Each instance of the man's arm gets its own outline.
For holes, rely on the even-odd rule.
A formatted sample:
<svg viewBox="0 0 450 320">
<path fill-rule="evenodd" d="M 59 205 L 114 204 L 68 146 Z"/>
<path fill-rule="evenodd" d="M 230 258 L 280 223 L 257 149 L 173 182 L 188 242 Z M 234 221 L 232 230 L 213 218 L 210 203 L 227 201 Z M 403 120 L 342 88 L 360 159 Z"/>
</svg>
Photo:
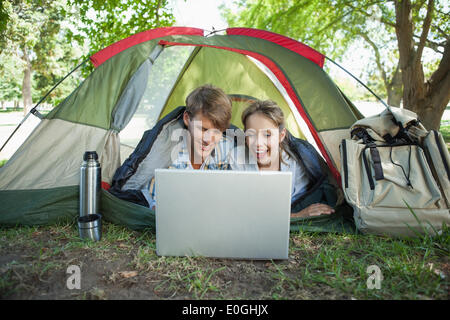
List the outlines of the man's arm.
<svg viewBox="0 0 450 320">
<path fill-rule="evenodd" d="M 153 177 L 150 182 L 149 193 L 150 196 L 149 207 L 151 210 L 155 210 L 156 206 L 156 200 L 155 183 L 155 177 Z"/>
</svg>

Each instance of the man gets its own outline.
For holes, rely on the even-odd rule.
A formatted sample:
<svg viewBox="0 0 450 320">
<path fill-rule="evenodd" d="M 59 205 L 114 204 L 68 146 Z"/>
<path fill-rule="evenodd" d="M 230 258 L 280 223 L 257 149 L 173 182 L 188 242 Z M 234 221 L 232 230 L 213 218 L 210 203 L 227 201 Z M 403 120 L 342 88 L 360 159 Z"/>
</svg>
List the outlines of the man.
<svg viewBox="0 0 450 320">
<path fill-rule="evenodd" d="M 191 92 L 186 99 L 186 108 L 181 119 L 185 129 L 182 136 L 182 140 L 172 154 L 172 163 L 168 168 L 177 169 L 214 170 L 228 170 L 230 167 L 229 160 L 229 156 L 233 146 L 233 142 L 223 137 L 222 133 L 229 127 L 231 118 L 231 99 L 219 88 L 209 85 L 204 85 Z M 149 185 L 149 207 L 154 210 L 156 203 L 155 179 L 152 178 Z"/>
</svg>

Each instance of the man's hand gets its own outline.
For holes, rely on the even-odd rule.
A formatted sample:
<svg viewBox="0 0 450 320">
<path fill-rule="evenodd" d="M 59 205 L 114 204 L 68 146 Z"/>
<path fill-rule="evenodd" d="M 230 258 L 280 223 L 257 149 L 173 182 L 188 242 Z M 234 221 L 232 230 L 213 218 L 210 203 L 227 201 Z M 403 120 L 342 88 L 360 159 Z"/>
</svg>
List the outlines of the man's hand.
<svg viewBox="0 0 450 320">
<path fill-rule="evenodd" d="M 317 216 L 325 214 L 330 214 L 335 212 L 333 208 L 325 204 L 317 203 L 311 205 L 297 213 L 292 213 L 291 216 L 292 218 L 303 217 L 313 216 Z"/>
</svg>

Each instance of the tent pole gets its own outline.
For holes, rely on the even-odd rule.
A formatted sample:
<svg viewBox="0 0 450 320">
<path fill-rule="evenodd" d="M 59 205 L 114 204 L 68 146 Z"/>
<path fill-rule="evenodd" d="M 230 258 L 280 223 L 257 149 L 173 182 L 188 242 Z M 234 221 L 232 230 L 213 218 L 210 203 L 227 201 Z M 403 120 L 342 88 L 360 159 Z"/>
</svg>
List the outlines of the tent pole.
<svg viewBox="0 0 450 320">
<path fill-rule="evenodd" d="M 331 59 L 326 56 L 324 57 L 333 63 L 347 73 L 371 93 L 388 109 L 389 109 L 389 106 L 376 94 L 366 85 L 360 80 L 352 74 L 347 70 L 337 63 Z"/>
<path fill-rule="evenodd" d="M 90 58 L 89 56 L 87 59 L 86 59 L 81 63 L 77 66 L 64 77 L 55 84 L 44 96 L 27 114 L 22 120 L 12 133 L 5 142 L 0 149 L 0 153 L 6 145 L 21 126 L 26 120 L 29 116 L 31 113 L 40 119 L 43 119 L 43 117 L 36 108 L 40 105 L 55 88 L 69 76 L 81 66 L 87 62 Z"/>
</svg>

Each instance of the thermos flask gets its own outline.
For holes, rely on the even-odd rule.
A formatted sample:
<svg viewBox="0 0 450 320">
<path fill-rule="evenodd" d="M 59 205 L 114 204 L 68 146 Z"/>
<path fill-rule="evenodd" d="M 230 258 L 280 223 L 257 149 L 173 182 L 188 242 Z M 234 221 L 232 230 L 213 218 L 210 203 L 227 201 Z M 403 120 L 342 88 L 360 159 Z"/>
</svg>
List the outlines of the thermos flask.
<svg viewBox="0 0 450 320">
<path fill-rule="evenodd" d="M 83 157 L 83 162 L 80 169 L 80 212 L 80 216 L 85 216 L 91 214 L 95 214 L 99 213 L 100 198 L 101 184 L 101 169 L 97 153 L 94 151 L 86 151 Z"/>
<path fill-rule="evenodd" d="M 80 237 L 83 239 L 90 239 L 95 241 L 99 241 L 101 237 L 101 214 L 99 213 L 100 203 L 101 181 L 101 169 L 97 153 L 94 151 L 86 151 L 83 157 L 83 162 L 80 169 L 79 205 L 79 213 L 78 224 Z"/>
</svg>

